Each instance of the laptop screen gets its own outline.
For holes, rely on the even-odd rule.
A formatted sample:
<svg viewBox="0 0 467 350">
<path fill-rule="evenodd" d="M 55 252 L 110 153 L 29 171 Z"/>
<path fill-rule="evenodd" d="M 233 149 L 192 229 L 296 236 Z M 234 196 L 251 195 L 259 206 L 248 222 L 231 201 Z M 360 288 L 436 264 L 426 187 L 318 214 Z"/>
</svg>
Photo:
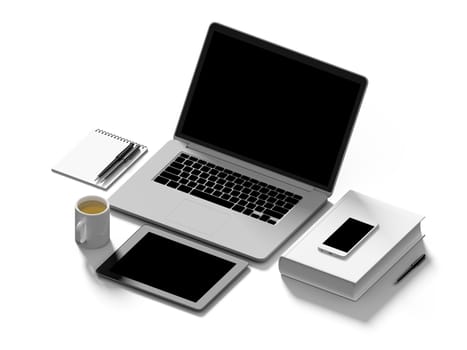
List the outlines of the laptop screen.
<svg viewBox="0 0 467 350">
<path fill-rule="evenodd" d="M 255 164 L 331 192 L 334 185 L 366 85 L 366 79 L 360 76 L 255 38 L 217 24 L 211 24 L 176 132 L 177 136 Z"/>
</svg>

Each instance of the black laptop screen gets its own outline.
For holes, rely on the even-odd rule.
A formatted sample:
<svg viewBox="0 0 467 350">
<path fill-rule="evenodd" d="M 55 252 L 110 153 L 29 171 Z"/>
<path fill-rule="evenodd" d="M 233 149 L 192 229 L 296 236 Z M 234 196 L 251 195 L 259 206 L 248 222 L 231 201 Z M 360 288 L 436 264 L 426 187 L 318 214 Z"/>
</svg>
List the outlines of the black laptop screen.
<svg viewBox="0 0 467 350">
<path fill-rule="evenodd" d="M 365 78 L 254 38 L 219 25 L 214 24 L 210 28 L 177 129 L 176 135 L 316 186 L 331 192 L 334 184 L 366 84 Z"/>
</svg>

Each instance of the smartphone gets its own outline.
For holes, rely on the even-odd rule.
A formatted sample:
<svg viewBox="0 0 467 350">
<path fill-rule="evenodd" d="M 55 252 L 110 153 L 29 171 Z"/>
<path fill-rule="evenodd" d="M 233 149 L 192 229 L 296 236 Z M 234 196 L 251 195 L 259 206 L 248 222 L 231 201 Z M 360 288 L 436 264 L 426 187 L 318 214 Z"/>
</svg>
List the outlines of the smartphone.
<svg viewBox="0 0 467 350">
<path fill-rule="evenodd" d="M 353 218 L 348 218 L 345 222 L 330 235 L 324 242 L 319 245 L 318 249 L 323 252 L 342 258 L 344 258 L 351 254 L 368 236 L 378 228 L 378 225 L 364 222 Z"/>
</svg>

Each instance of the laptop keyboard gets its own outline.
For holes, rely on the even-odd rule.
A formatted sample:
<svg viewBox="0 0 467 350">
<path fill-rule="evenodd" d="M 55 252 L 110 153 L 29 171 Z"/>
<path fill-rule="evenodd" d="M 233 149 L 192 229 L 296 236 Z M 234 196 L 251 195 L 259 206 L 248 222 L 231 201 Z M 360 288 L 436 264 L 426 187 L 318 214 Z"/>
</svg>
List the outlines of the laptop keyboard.
<svg viewBox="0 0 467 350">
<path fill-rule="evenodd" d="M 303 198 L 296 194 L 249 177 L 187 154 L 181 152 L 153 181 L 200 198 L 209 201 L 251 217 L 274 225 L 296 205 Z"/>
</svg>

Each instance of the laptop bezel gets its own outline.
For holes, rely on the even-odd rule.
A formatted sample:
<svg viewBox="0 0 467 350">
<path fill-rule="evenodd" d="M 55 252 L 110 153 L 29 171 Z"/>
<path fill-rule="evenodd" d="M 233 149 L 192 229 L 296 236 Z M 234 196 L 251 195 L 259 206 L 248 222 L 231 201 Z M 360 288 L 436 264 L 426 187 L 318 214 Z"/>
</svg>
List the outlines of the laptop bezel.
<svg viewBox="0 0 467 350">
<path fill-rule="evenodd" d="M 277 173 L 305 184 L 322 190 L 331 193 L 335 185 L 352 132 L 363 98 L 368 82 L 366 78 L 357 74 L 304 55 L 291 50 L 217 23 L 212 23 L 208 30 L 201 52 L 178 123 L 175 132 L 174 138 L 178 140 L 196 144 L 239 159 L 243 161 Z M 317 183 L 313 181 L 283 170 L 225 149 L 182 133 L 182 129 L 190 107 L 191 103 L 207 53 L 214 32 L 218 32 L 234 38 L 298 61 L 352 81 L 357 83 L 360 87 L 356 98 L 356 102 L 350 116 L 350 121 L 344 135 L 344 139 L 339 150 L 330 178 L 326 185 Z"/>
</svg>

